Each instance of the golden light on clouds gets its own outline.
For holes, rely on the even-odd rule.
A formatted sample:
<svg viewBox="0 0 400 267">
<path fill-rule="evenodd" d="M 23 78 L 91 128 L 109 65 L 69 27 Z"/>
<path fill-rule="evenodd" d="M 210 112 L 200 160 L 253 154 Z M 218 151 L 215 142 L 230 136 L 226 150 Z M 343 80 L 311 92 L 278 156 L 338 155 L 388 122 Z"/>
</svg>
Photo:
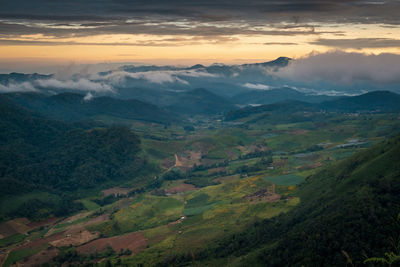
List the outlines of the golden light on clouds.
<svg viewBox="0 0 400 267">
<path fill-rule="evenodd" d="M 215 62 L 228 63 L 234 63 L 253 62 L 270 60 L 282 56 L 296 58 L 301 57 L 314 51 L 323 52 L 334 49 L 372 53 L 400 53 L 400 45 L 394 46 L 378 47 L 387 39 L 396 39 L 400 34 L 400 28 L 371 24 L 326 24 L 299 26 L 293 29 L 284 24 L 277 28 L 262 26 L 254 28 L 255 33 L 237 34 L 212 34 L 208 36 L 197 35 L 145 34 L 98 34 L 83 36 L 62 36 L 38 34 L 25 34 L 17 36 L 0 38 L 0 58 L 9 61 L 33 60 L 51 63 L 64 63 L 129 62 L 138 62 L 158 64 L 210 64 Z M 373 47 L 369 47 L 367 42 L 363 48 L 356 45 L 365 44 L 364 39 L 370 39 L 376 37 L 380 40 L 374 40 Z M 353 39 L 359 39 L 357 44 L 352 43 Z"/>
</svg>

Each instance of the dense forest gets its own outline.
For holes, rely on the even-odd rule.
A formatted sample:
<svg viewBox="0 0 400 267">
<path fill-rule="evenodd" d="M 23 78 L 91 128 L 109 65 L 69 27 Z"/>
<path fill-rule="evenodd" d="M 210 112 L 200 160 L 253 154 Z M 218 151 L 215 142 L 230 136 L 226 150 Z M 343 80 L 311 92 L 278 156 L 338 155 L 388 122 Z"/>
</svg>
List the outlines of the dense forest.
<svg viewBox="0 0 400 267">
<path fill-rule="evenodd" d="M 99 97 L 95 97 L 87 99 L 84 95 L 76 93 L 62 93 L 54 95 L 50 95 L 38 93 L 9 93 L 1 96 L 12 102 L 29 110 L 50 118 L 67 121 L 80 121 L 83 119 L 91 119 L 99 116 L 116 117 L 126 119 L 132 119 L 141 121 L 162 123 L 167 124 L 178 120 L 176 115 L 166 110 L 154 105 L 134 99 L 119 99 L 107 96 Z"/>
<path fill-rule="evenodd" d="M 122 127 L 96 128 L 89 123 L 71 124 L 42 118 L 10 103 L 7 99 L 2 98 L 0 105 L 0 156 L 0 187 L 1 201 L 13 196 L 20 195 L 31 192 L 51 192 L 61 196 L 59 202 L 71 206 L 75 205 L 70 200 L 77 191 L 97 187 L 103 183 L 128 180 L 140 175 L 139 168 L 143 167 L 146 163 L 145 159 L 139 156 L 140 148 L 140 141 L 137 135 L 130 130 Z M 44 207 L 58 209 L 54 203 L 41 201 L 37 199 L 29 199 L 18 208 L 13 210 L 19 214 L 5 214 L 10 217 L 20 214 L 35 217 L 35 211 Z M 69 209 L 63 206 L 63 210 L 68 213 Z"/>
</svg>

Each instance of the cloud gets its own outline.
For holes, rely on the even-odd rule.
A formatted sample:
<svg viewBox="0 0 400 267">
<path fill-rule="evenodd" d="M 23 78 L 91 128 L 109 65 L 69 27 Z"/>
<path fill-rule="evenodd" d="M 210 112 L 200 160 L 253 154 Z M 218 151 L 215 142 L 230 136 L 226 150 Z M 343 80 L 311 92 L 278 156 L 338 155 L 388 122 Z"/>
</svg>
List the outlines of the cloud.
<svg viewBox="0 0 400 267">
<path fill-rule="evenodd" d="M 83 99 L 85 100 L 83 101 L 90 101 L 93 97 L 92 93 L 90 92 L 88 92 Z"/>
<path fill-rule="evenodd" d="M 101 93 L 106 93 L 113 92 L 113 88 L 109 85 L 103 82 L 97 82 L 91 81 L 87 79 L 82 78 L 78 80 L 68 80 L 64 81 L 52 78 L 52 79 L 39 80 L 35 81 L 35 85 L 36 85 L 42 88 L 51 89 L 68 89 L 82 91 L 91 91 Z"/>
<path fill-rule="evenodd" d="M 373 23 L 386 22 L 399 22 L 398 12 L 399 8 L 399 2 L 395 0 L 362 1 L 358 0 L 305 0 L 301 1 L 287 0 L 237 0 L 233 1 L 219 0 L 205 0 L 201 1 L 191 0 L 171 0 L 167 1 L 163 0 L 146 1 L 140 0 L 88 0 L 82 1 L 72 0 L 66 4 L 60 1 L 44 0 L 15 0 L 3 5 L 0 15 L 0 19 L 29 19 L 43 22 L 50 27 L 56 29 L 95 29 L 101 26 L 109 26 L 120 20 L 134 24 L 139 23 L 141 19 L 152 17 L 153 18 L 170 22 L 174 20 L 194 20 L 208 22 L 217 21 L 248 20 L 256 23 L 261 20 L 278 21 L 286 20 L 321 21 L 331 22 L 337 20 Z"/>
<path fill-rule="evenodd" d="M 400 2 L 396 0 L 361 1 L 357 0 L 306 0 L 302 1 L 286 0 L 238 0 L 234 1 L 218 0 L 205 0 L 201 1 L 189 0 L 155 0 L 150 2 L 141 0 L 88 0 L 82 1 L 72 0 L 66 4 L 60 1 L 44 0 L 13 0 L 2 6 L 0 13 L 0 44 L 5 45 L 83 45 L 170 46 L 175 45 L 231 42 L 236 40 L 235 35 L 273 35 L 277 36 L 316 35 L 327 33 L 318 29 L 325 23 L 330 26 L 336 23 L 348 24 L 357 23 L 377 25 L 400 25 Z M 129 41 L 123 42 L 73 42 L 71 38 L 113 34 L 147 35 L 196 37 L 200 38 L 171 38 L 171 40 Z M 342 34 L 332 30 L 330 33 Z M 31 39 L 26 35 L 33 35 Z M 41 34 L 45 38 L 38 38 Z M 25 35 L 25 39 L 18 38 Z"/>
<path fill-rule="evenodd" d="M 334 51 L 325 53 L 314 53 L 304 58 L 293 60 L 286 68 L 282 68 L 275 74 L 282 78 L 287 78 L 295 81 L 312 82 L 324 81 L 339 84 L 344 84 L 349 85 L 355 82 L 371 82 L 376 84 L 387 83 L 400 83 L 400 55 L 394 54 L 386 54 L 372 55 L 360 53 L 348 53 L 341 51 Z"/>
<path fill-rule="evenodd" d="M 181 77 L 193 77 L 197 78 L 202 77 L 206 77 L 213 78 L 218 77 L 218 75 L 210 73 L 204 71 L 194 70 L 171 70 L 161 71 L 156 71 L 136 72 L 118 71 L 114 71 L 104 76 L 97 77 L 97 79 L 101 79 L 106 81 L 110 81 L 113 85 L 122 85 L 126 82 L 126 78 L 136 79 L 140 79 L 145 80 L 151 83 L 161 84 L 166 83 L 179 83 L 187 85 L 190 84 L 185 80 Z"/>
<path fill-rule="evenodd" d="M 71 64 L 64 66 L 59 67 L 54 74 L 54 78 L 61 81 L 75 80 L 83 78 L 86 78 L 91 74 L 95 73 L 95 71 L 90 71 L 93 67 L 89 65 L 83 64 L 79 64 L 71 63 Z"/>
<path fill-rule="evenodd" d="M 241 86 L 249 88 L 251 89 L 262 90 L 270 90 L 271 88 L 270 86 L 262 84 L 256 83 L 258 84 L 246 83 Z"/>
<path fill-rule="evenodd" d="M 69 77 L 64 77 L 67 79 L 54 78 L 46 79 L 42 79 L 32 80 L 24 82 L 11 82 L 6 85 L 4 84 L 0 84 L 0 93 L 21 92 L 39 92 L 45 89 L 50 90 L 72 90 L 86 92 L 90 93 L 85 96 L 85 100 L 90 100 L 93 95 L 89 92 L 103 93 L 114 93 L 113 87 L 106 81 L 93 81 L 86 78 L 73 79 Z"/>
<path fill-rule="evenodd" d="M 182 26 L 179 22 L 173 23 L 168 23 L 160 20 L 149 23 L 145 20 L 133 24 L 122 21 L 116 22 L 112 25 L 105 25 L 98 28 L 77 29 L 73 28 L 69 29 L 49 28 L 46 24 L 27 22 L 25 26 L 18 21 L 0 22 L 0 45 L 6 45 L 23 46 L 32 45 L 55 46 L 76 45 L 95 46 L 95 45 L 104 46 L 178 46 L 198 44 L 217 44 L 237 42 L 240 39 L 235 35 L 257 35 L 280 36 L 315 35 L 317 36 L 326 33 L 342 33 L 335 31 L 321 31 L 315 30 L 315 27 L 307 26 L 287 28 L 277 25 L 270 25 L 261 27 L 240 21 L 224 22 L 213 22 L 189 21 L 186 26 Z M 140 35 L 144 34 L 153 36 L 145 40 L 141 40 L 129 39 L 110 42 L 111 41 L 99 41 L 95 42 L 87 40 L 85 41 L 71 40 L 72 36 L 76 38 L 100 35 L 111 35 L 113 34 Z"/>
<path fill-rule="evenodd" d="M 0 93 L 6 93 L 23 92 L 35 92 L 37 91 L 33 85 L 31 83 L 27 82 L 22 82 L 24 83 L 10 83 L 7 85 L 0 84 Z"/>
<path fill-rule="evenodd" d="M 214 78 L 219 77 L 219 75 L 211 73 L 205 71 L 193 70 L 182 70 L 180 71 L 175 71 L 176 76 L 177 75 L 189 77 L 194 77 L 198 78 L 201 77 L 205 77 Z"/>
<path fill-rule="evenodd" d="M 262 44 L 266 45 L 299 45 L 298 43 L 290 42 L 267 42 Z"/>
<path fill-rule="evenodd" d="M 160 84 L 169 83 L 173 84 L 190 85 L 186 79 L 193 78 L 215 78 L 220 76 L 216 74 L 209 73 L 203 69 L 188 69 L 162 70 L 132 72 L 120 70 L 122 67 L 117 65 L 111 65 L 107 70 L 106 74 L 100 74 L 96 70 L 100 69 L 90 65 L 79 65 L 71 64 L 71 65 L 61 68 L 53 75 L 44 78 L 32 79 L 27 82 L 12 82 L 10 81 L 8 85 L 0 84 L 0 93 L 9 92 L 52 91 L 74 90 L 84 92 L 90 92 L 85 96 L 85 100 L 89 100 L 93 97 L 92 93 L 115 93 L 114 86 L 125 86 L 127 83 L 127 79 L 143 80 L 149 83 Z M 118 70 L 111 70 L 116 66 L 120 69 Z M 106 65 L 100 68 L 103 72 Z"/>
<path fill-rule="evenodd" d="M 354 96 L 362 94 L 369 92 L 365 90 L 361 90 L 360 92 L 351 93 L 353 92 L 340 91 L 334 90 L 333 89 L 329 90 L 319 88 L 317 89 L 312 88 L 298 87 L 291 85 L 284 85 L 284 87 L 288 87 L 297 91 L 310 95 L 318 95 L 337 96 Z"/>
<path fill-rule="evenodd" d="M 312 44 L 331 47 L 335 47 L 344 49 L 349 48 L 357 49 L 368 48 L 375 48 L 396 47 L 400 47 L 400 39 L 378 38 L 367 38 L 345 39 L 325 39 L 321 38 L 316 40 L 308 43 Z"/>
<path fill-rule="evenodd" d="M 133 73 L 122 71 L 116 71 L 103 77 L 103 79 L 108 80 L 113 84 L 118 85 L 122 85 L 126 83 L 126 79 L 128 78 L 135 79 L 140 79 L 145 80 L 151 83 L 161 84 L 166 83 L 173 83 L 178 82 L 182 83 L 187 84 L 187 82 L 182 80 L 183 79 L 179 79 L 171 73 L 170 72 L 158 71 L 139 72 Z"/>
</svg>

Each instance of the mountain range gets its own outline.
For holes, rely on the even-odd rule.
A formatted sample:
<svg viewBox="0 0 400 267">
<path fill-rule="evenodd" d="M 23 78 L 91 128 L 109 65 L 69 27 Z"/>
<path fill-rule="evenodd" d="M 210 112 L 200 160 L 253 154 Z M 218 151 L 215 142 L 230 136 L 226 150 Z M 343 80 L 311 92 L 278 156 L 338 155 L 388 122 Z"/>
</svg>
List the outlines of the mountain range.
<svg viewBox="0 0 400 267">
<path fill-rule="evenodd" d="M 311 80 L 304 82 L 292 80 L 283 74 L 287 68 L 297 61 L 286 57 L 281 57 L 274 60 L 261 63 L 257 63 L 237 65 L 213 64 L 208 66 L 198 64 L 188 67 L 183 66 L 127 65 L 101 72 L 92 72 L 88 69 L 70 68 L 66 70 L 57 70 L 55 74 L 44 75 L 40 74 L 24 74 L 20 73 L 0 74 L 0 92 L 37 92 L 49 95 L 68 92 L 86 94 L 90 92 L 94 97 L 107 96 L 123 99 L 136 99 L 160 106 L 168 106 L 172 104 L 180 93 L 202 88 L 225 98 L 230 98 L 230 102 L 241 105 L 254 104 L 268 104 L 289 99 L 310 102 L 322 102 L 334 96 L 357 95 L 368 92 L 380 90 L 389 90 L 395 92 L 399 92 L 397 84 L 376 85 L 372 83 L 355 84 L 351 86 L 339 83 L 331 84 L 324 82 Z"/>
</svg>

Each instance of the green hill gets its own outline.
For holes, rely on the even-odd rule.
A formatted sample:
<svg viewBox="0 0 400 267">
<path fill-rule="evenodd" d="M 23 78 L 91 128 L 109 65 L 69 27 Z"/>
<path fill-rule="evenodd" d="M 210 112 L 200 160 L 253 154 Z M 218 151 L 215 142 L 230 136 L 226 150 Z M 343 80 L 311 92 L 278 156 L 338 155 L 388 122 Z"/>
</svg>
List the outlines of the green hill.
<svg viewBox="0 0 400 267">
<path fill-rule="evenodd" d="M 367 257 L 382 256 L 386 252 L 395 251 L 400 235 L 400 227 L 398 217 L 400 210 L 400 148 L 400 136 L 367 150 L 358 153 L 350 158 L 332 165 L 307 178 L 306 182 L 300 186 L 299 194 L 302 203 L 290 212 L 251 226 L 246 231 L 217 242 L 206 250 L 196 253 L 196 259 L 214 266 L 229 261 L 231 266 L 346 266 L 349 260 L 344 256 L 347 254 L 355 266 L 360 266 Z M 193 258 L 189 255 L 176 258 L 177 263 L 190 262 Z"/>
<path fill-rule="evenodd" d="M 312 103 L 294 100 L 289 100 L 266 105 L 254 106 L 249 106 L 228 112 L 225 117 L 226 120 L 235 120 L 253 117 L 252 122 L 260 121 L 261 120 L 266 121 L 270 120 L 284 122 L 300 121 L 309 115 L 305 114 L 309 112 L 322 114 L 323 113 L 335 112 L 340 113 L 350 113 L 354 112 L 365 113 L 375 113 L 398 112 L 400 111 L 400 95 L 387 91 L 374 91 L 362 95 L 350 97 L 342 97 L 334 100 L 326 101 L 319 103 Z"/>
<path fill-rule="evenodd" d="M 182 114 L 187 114 L 196 115 L 194 114 L 211 115 L 221 113 L 234 109 L 236 107 L 226 99 L 207 90 L 199 88 L 197 89 L 177 94 L 176 102 L 168 107 L 172 111 Z"/>
<path fill-rule="evenodd" d="M 247 106 L 247 107 L 229 112 L 226 116 L 227 119 L 232 120 L 249 116 L 255 114 L 266 112 L 270 112 L 279 114 L 280 113 L 290 114 L 299 111 L 312 111 L 316 110 L 314 106 L 308 103 L 299 101 L 289 100 L 290 101 L 285 101 L 277 103 L 267 105 L 255 106 Z"/>
<path fill-rule="evenodd" d="M 4 96 L 0 96 L 0 216 L 6 217 L 25 216 L 33 218 L 44 216 L 46 214 L 38 214 L 39 210 L 46 210 L 50 213 L 54 212 L 67 213 L 74 204 L 71 200 L 79 194 L 87 190 L 99 187 L 106 183 L 110 184 L 135 179 L 143 183 L 141 173 L 146 170 L 146 162 L 139 156 L 140 148 L 140 139 L 128 129 L 120 127 L 104 128 L 94 128 L 90 125 L 65 123 L 44 118 L 33 114 L 15 105 Z M 45 192 L 54 196 L 57 201 L 49 201 L 36 195 Z M 67 200 L 64 208 L 60 209 L 63 200 Z"/>
<path fill-rule="evenodd" d="M 372 112 L 370 111 L 379 112 L 395 112 L 400 111 L 400 95 L 389 91 L 374 91 L 362 95 L 351 97 L 344 97 L 336 100 L 328 101 L 321 103 L 321 107 L 329 111 L 361 112 L 363 111 Z"/>
<path fill-rule="evenodd" d="M 87 119 L 102 115 L 134 120 L 147 121 L 152 122 L 165 123 L 177 121 L 177 117 L 166 110 L 145 102 L 133 99 L 125 100 L 109 97 L 94 97 L 89 100 L 85 100 L 84 95 L 73 93 L 62 93 L 52 96 L 47 96 L 42 94 L 32 93 L 17 93 L 13 94 L 6 94 L 6 96 L 15 103 L 35 112 L 39 113 L 51 118 L 71 121 L 75 121 Z"/>
<path fill-rule="evenodd" d="M 330 100 L 334 98 L 329 96 L 309 95 L 295 90 L 288 87 L 281 88 L 276 88 L 269 90 L 249 90 L 236 95 L 230 100 L 234 103 L 243 104 L 260 104 L 264 105 L 271 104 L 279 102 L 291 100 L 308 102 L 313 103 L 318 103 L 323 101 Z"/>
<path fill-rule="evenodd" d="M 291 101 L 286 101 L 267 105 L 263 105 L 254 107 L 249 106 L 241 109 L 229 111 L 225 116 L 226 121 L 231 121 L 241 119 L 249 119 L 249 122 L 287 123 L 294 122 L 304 121 L 308 121 L 312 119 L 304 112 L 316 112 L 319 110 L 314 105 L 306 102 L 297 101 L 289 100 Z"/>
</svg>

